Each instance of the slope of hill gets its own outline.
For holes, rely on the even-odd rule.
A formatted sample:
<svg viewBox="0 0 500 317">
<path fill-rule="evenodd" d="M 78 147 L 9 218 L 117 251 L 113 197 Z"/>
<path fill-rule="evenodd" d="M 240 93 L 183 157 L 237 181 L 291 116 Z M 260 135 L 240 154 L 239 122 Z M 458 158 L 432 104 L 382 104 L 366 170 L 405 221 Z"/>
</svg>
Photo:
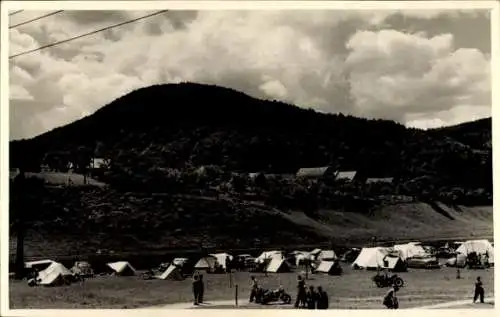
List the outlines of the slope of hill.
<svg viewBox="0 0 500 317">
<path fill-rule="evenodd" d="M 301 211 L 286 211 L 274 207 L 225 196 L 217 197 L 204 196 L 127 194 L 101 189 L 80 188 L 62 189 L 46 188 L 44 192 L 44 208 L 33 215 L 26 242 L 26 256 L 93 254 L 97 249 L 109 249 L 118 252 L 145 252 L 160 249 L 198 249 L 202 246 L 212 246 L 227 250 L 233 248 L 253 248 L 257 246 L 288 246 L 335 243 L 339 245 L 364 244 L 375 235 L 379 240 L 408 239 L 464 239 L 478 237 L 492 237 L 493 227 L 493 216 L 492 207 L 442 207 L 453 216 L 452 220 L 437 212 L 430 204 L 416 202 L 379 205 L 370 215 L 359 212 L 349 212 L 339 209 L 321 209 L 316 217 L 311 217 Z M 10 251 L 15 252 L 14 243 Z"/>
<path fill-rule="evenodd" d="M 491 118 L 486 118 L 453 126 L 441 128 L 431 130 L 430 133 L 437 137 L 448 138 L 454 140 L 472 148 L 479 150 L 489 150 L 492 146 L 491 139 L 492 141 L 492 122 Z"/>
<path fill-rule="evenodd" d="M 491 205 L 492 184 L 491 139 L 491 119 L 429 131 L 410 129 L 391 121 L 362 119 L 343 115 L 323 114 L 278 102 L 255 99 L 237 91 L 213 86 L 186 83 L 154 86 L 137 90 L 112 102 L 92 115 L 29 140 L 12 141 L 10 145 L 10 166 L 36 172 L 47 155 L 52 155 L 51 164 L 62 166 L 84 154 L 104 157 L 110 160 L 109 170 L 97 179 L 111 186 L 107 189 L 73 188 L 62 190 L 32 187 L 33 193 L 20 185 L 11 188 L 11 221 L 14 226 L 22 210 L 38 210 L 26 216 L 31 228 L 56 242 L 79 233 L 83 238 L 76 238 L 64 245 L 87 242 L 78 248 L 91 249 L 102 243 L 117 248 L 126 246 L 137 249 L 154 246 L 169 247 L 192 247 L 204 240 L 223 245 L 252 245 L 257 237 L 264 244 L 297 243 L 338 239 L 368 239 L 371 235 L 420 237 L 442 232 L 444 236 L 462 232 L 467 236 L 475 231 L 492 232 L 492 211 L 481 211 L 478 219 L 474 205 Z M 236 176 L 230 172 L 249 172 L 294 173 L 298 168 L 331 165 L 343 169 L 356 170 L 366 177 L 395 177 L 395 183 L 382 186 L 361 186 L 325 181 L 287 180 L 252 181 L 244 176 Z M 386 195 L 407 195 L 414 200 L 409 204 L 384 199 Z M 438 206 L 442 200 L 451 206 L 468 204 L 459 214 Z M 197 175 L 194 171 L 198 166 L 211 166 L 212 174 Z M 418 214 L 426 214 L 416 220 Z"/>
</svg>

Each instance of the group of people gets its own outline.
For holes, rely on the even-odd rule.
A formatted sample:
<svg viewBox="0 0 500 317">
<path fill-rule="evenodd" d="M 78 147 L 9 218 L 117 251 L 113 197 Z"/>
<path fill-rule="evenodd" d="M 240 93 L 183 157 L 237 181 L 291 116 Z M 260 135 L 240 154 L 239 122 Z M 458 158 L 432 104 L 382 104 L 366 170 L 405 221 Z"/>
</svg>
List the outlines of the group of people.
<svg viewBox="0 0 500 317">
<path fill-rule="evenodd" d="M 202 303 L 203 303 L 204 287 L 203 275 L 201 274 L 194 274 L 193 277 L 193 285 L 194 305 L 198 305 Z"/>
<path fill-rule="evenodd" d="M 295 308 L 320 309 L 328 309 L 329 305 L 329 301 L 328 296 L 321 286 L 318 286 L 316 290 L 313 286 L 309 286 L 307 289 L 305 281 L 300 274 L 297 278 L 297 295 L 295 303 Z"/>
<path fill-rule="evenodd" d="M 297 278 L 297 297 L 295 301 L 295 308 L 320 309 L 328 309 L 328 295 L 320 285 L 314 290 L 314 286 L 310 285 L 307 289 L 305 280 L 299 275 Z"/>
</svg>

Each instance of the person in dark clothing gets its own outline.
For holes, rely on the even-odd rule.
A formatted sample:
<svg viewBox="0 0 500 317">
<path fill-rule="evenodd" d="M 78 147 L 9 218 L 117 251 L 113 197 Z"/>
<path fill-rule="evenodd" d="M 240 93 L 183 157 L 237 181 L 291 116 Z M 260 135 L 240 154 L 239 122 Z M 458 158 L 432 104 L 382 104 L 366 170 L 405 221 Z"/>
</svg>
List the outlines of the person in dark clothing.
<svg viewBox="0 0 500 317">
<path fill-rule="evenodd" d="M 232 269 L 233 264 L 229 256 L 226 256 L 226 273 L 230 273 Z"/>
<path fill-rule="evenodd" d="M 249 302 L 254 302 L 252 301 L 257 300 L 259 287 L 258 284 L 257 279 L 253 276 L 251 276 L 251 290 Z"/>
<path fill-rule="evenodd" d="M 199 295 L 200 291 L 199 286 L 199 276 L 196 274 L 194 274 L 193 277 L 192 287 L 194 299 L 194 305 L 198 305 L 199 303 Z"/>
<path fill-rule="evenodd" d="M 307 309 L 316 309 L 317 299 L 317 294 L 313 286 L 309 286 L 309 289 L 306 294 Z"/>
<path fill-rule="evenodd" d="M 389 289 L 389 290 L 384 297 L 383 302 L 384 305 L 389 309 L 398 309 L 399 307 L 398 300 L 396 296 L 396 293 L 399 289 L 399 287 L 395 285 L 393 285 L 393 287 Z"/>
<path fill-rule="evenodd" d="M 321 286 L 318 286 L 317 289 L 317 309 L 328 309 L 329 305 L 329 299 L 327 293 L 323 290 Z"/>
<path fill-rule="evenodd" d="M 199 303 L 203 303 L 204 297 L 204 285 L 203 276 L 204 275 L 200 274 L 199 279 Z"/>
<path fill-rule="evenodd" d="M 297 278 L 298 283 L 297 286 L 297 296 L 295 304 L 295 308 L 299 308 L 300 305 L 303 308 L 305 308 L 306 304 L 306 289 L 305 282 L 300 275 Z"/>
<path fill-rule="evenodd" d="M 473 303 L 475 303 L 479 297 L 481 303 L 484 303 L 484 290 L 482 281 L 481 280 L 478 276 L 475 285 L 475 289 Z"/>
</svg>

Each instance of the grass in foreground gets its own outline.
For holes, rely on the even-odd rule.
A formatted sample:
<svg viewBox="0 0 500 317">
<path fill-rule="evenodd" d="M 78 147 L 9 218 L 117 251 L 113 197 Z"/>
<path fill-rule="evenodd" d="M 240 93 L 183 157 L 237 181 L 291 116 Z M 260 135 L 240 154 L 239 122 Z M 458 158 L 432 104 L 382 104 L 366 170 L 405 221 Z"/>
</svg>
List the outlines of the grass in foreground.
<svg viewBox="0 0 500 317">
<path fill-rule="evenodd" d="M 33 308 L 37 309 L 102 308 L 123 309 L 156 306 L 182 302 L 190 302 L 192 298 L 190 278 L 183 281 L 143 280 L 138 277 L 99 277 L 94 279 L 90 279 L 81 284 L 75 284 L 63 287 L 29 287 L 26 282 L 10 281 L 10 309 Z M 493 269 L 485 270 L 461 270 L 462 279 L 455 279 L 456 270 L 451 268 L 444 268 L 440 270 L 415 270 L 401 274 L 407 285 L 399 293 L 401 308 L 415 307 L 471 298 L 475 277 L 481 276 L 485 284 L 486 295 L 491 297 L 494 292 L 493 285 Z M 370 278 L 375 272 L 363 271 L 355 271 L 346 266 L 344 276 L 334 276 L 314 275 L 306 282 L 310 285 L 323 286 L 330 297 L 330 309 L 358 309 L 381 308 L 381 300 L 387 289 L 376 288 Z M 206 302 L 218 300 L 233 300 L 235 288 L 229 288 L 229 276 L 205 274 Z M 269 274 L 267 278 L 262 274 L 255 274 L 264 288 L 276 288 L 281 284 L 295 299 L 296 291 L 296 277 L 298 272 L 293 273 Z M 239 304 L 248 302 L 250 272 L 239 272 L 234 274 L 233 283 L 239 285 Z M 255 308 L 270 308 L 268 307 L 256 306 Z"/>
</svg>

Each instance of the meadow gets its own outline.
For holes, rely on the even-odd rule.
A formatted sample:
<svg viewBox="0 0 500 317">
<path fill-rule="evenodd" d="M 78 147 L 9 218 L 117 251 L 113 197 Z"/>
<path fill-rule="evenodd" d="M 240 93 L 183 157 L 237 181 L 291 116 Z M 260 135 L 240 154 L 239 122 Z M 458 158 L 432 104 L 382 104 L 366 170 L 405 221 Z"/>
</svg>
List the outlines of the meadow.
<svg viewBox="0 0 500 317">
<path fill-rule="evenodd" d="M 69 309 L 74 308 L 119 309 L 161 307 L 169 304 L 191 302 L 192 298 L 191 287 L 191 279 L 179 281 L 163 280 L 143 280 L 138 276 L 131 277 L 98 277 L 67 286 L 57 287 L 29 287 L 25 281 L 10 281 L 10 309 Z M 494 295 L 494 268 L 482 270 L 469 270 L 465 269 L 460 271 L 461 278 L 456 280 L 456 268 L 444 268 L 436 270 L 413 270 L 400 274 L 406 284 L 399 292 L 400 308 L 412 308 L 459 300 L 472 299 L 475 279 L 480 275 L 484 283 L 486 297 Z M 316 274 L 308 276 L 307 285 L 322 286 L 327 292 L 330 299 L 330 309 L 376 309 L 383 308 L 381 302 L 387 288 L 377 288 L 371 280 L 374 272 L 353 270 L 344 264 L 344 273 L 341 277 Z M 274 289 L 281 285 L 295 300 L 296 290 L 296 279 L 300 269 L 290 273 L 268 274 L 267 278 L 263 273 L 235 272 L 231 280 L 228 274 L 205 274 L 205 298 L 207 302 L 221 300 L 235 300 L 235 285 L 238 284 L 238 303 L 243 308 L 290 308 L 290 306 L 275 306 L 265 307 L 258 305 L 247 305 L 250 287 L 250 275 L 255 275 L 264 288 Z M 483 305 L 464 305 L 464 307 L 494 307 L 488 304 Z"/>
</svg>

